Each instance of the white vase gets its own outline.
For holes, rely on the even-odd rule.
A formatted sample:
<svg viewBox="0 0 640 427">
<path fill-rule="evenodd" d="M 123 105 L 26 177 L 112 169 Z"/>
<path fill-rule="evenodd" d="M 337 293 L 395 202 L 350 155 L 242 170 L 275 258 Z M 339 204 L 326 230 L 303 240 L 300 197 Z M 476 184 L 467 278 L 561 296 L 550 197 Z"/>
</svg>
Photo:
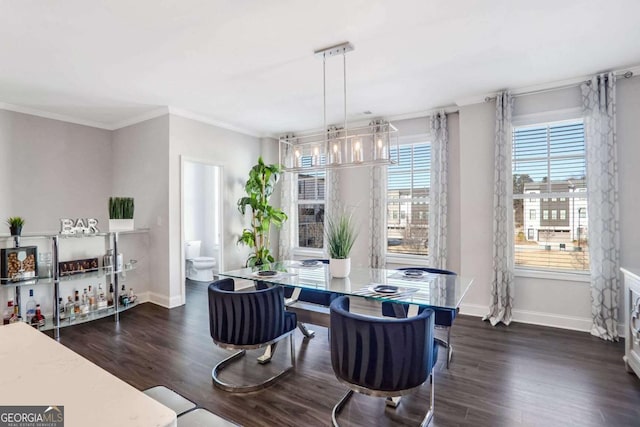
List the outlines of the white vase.
<svg viewBox="0 0 640 427">
<path fill-rule="evenodd" d="M 349 276 L 351 268 L 351 262 L 350 258 L 342 259 L 338 259 L 330 258 L 329 266 L 330 268 L 330 272 L 332 277 L 341 278 L 345 278 Z"/>
<path fill-rule="evenodd" d="M 131 231 L 135 230 L 134 229 L 134 219 L 109 219 L 109 232 Z"/>
</svg>

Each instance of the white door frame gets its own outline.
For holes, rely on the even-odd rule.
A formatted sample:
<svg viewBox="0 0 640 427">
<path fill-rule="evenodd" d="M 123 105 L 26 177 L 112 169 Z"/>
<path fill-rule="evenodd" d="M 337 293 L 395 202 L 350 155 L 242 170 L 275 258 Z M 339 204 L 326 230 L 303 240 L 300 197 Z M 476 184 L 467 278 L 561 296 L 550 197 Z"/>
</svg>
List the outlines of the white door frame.
<svg viewBox="0 0 640 427">
<path fill-rule="evenodd" d="M 223 208 L 224 194 L 224 165 L 213 160 L 205 159 L 198 157 L 193 157 L 180 155 L 180 248 L 180 256 L 181 262 L 180 266 L 181 278 L 181 295 L 183 304 L 186 304 L 186 273 L 185 266 L 186 262 L 185 255 L 185 246 L 184 219 L 185 213 L 184 192 L 185 179 L 184 181 L 185 167 L 186 162 L 205 164 L 204 165 L 219 167 L 219 175 L 218 190 L 220 195 L 217 209 L 219 217 L 220 237 L 219 262 L 218 271 L 224 271 L 224 212 Z"/>
</svg>

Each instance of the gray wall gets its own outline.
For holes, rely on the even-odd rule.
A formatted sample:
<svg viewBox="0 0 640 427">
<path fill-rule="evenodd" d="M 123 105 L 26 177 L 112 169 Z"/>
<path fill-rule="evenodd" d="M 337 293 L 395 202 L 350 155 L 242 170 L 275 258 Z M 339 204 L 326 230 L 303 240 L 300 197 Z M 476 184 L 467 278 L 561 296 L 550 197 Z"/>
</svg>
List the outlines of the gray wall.
<svg viewBox="0 0 640 427">
<path fill-rule="evenodd" d="M 150 301 L 168 307 L 172 305 L 169 296 L 170 283 L 169 278 L 169 172 L 169 116 L 166 115 L 114 131 L 112 135 L 113 161 L 112 195 L 133 197 L 135 201 L 135 228 L 149 228 L 148 274 L 149 280 L 148 289 Z"/>
<path fill-rule="evenodd" d="M 107 201 L 111 191 L 111 137 L 109 131 L 8 111 L 0 110 L 0 164 L 2 183 L 0 187 L 0 200 L 10 200 L 10 208 L 0 208 L 3 221 L 8 215 L 25 217 L 24 232 L 59 232 L 59 218 L 93 217 L 98 219 L 101 229 L 107 230 L 108 210 Z"/>
<path fill-rule="evenodd" d="M 260 139 L 181 117 L 170 115 L 170 138 L 168 186 L 169 190 L 170 239 L 169 244 L 170 268 L 170 290 L 171 306 L 181 304 L 184 285 L 181 279 L 182 269 L 182 238 L 180 224 L 180 206 L 181 202 L 180 183 L 180 168 L 181 156 L 222 166 L 223 195 L 222 199 L 223 209 L 223 231 L 224 269 L 233 269 L 243 267 L 249 252 L 247 247 L 237 245 L 237 240 L 242 230 L 248 223 L 248 218 L 243 218 L 237 210 L 237 200 L 243 195 L 244 187 L 249 171 L 261 154 Z"/>
</svg>

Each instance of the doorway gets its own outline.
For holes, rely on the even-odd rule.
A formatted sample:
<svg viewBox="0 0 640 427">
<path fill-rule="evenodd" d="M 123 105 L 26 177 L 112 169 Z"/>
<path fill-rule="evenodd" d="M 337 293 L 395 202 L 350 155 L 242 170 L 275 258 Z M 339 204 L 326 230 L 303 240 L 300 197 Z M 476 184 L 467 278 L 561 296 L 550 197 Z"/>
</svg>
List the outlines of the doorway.
<svg viewBox="0 0 640 427">
<path fill-rule="evenodd" d="M 223 189 L 223 166 L 210 162 L 183 157 L 181 159 L 181 215 L 182 301 L 187 303 L 186 294 L 187 287 L 205 287 L 217 276 L 218 272 L 223 271 L 223 217 L 222 213 Z"/>
</svg>

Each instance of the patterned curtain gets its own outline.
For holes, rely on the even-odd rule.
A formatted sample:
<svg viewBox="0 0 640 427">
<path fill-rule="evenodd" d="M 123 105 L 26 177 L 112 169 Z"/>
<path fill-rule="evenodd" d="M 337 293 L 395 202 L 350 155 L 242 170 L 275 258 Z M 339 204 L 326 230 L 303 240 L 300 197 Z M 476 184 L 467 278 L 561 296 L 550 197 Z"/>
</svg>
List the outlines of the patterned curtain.
<svg viewBox="0 0 640 427">
<path fill-rule="evenodd" d="M 387 241 L 386 230 L 386 200 L 387 178 L 387 170 L 386 166 L 374 166 L 370 168 L 370 192 L 371 196 L 370 203 L 370 237 L 369 242 L 370 264 L 370 268 L 385 268 L 386 260 Z"/>
<path fill-rule="evenodd" d="M 336 217 L 341 212 L 340 191 L 340 171 L 327 169 L 325 177 L 325 219 L 327 216 Z M 323 237 L 325 255 L 328 259 L 329 256 L 325 239 Z"/>
<path fill-rule="evenodd" d="M 581 86 L 585 124 L 585 139 L 587 163 L 588 227 L 590 261 L 592 314 L 593 322 L 591 334 L 600 338 L 613 341 L 618 339 L 617 329 L 618 317 L 618 290 L 620 285 L 619 270 L 619 224 L 618 201 L 618 177 L 616 143 L 615 76 L 612 72 L 596 76 Z"/>
<path fill-rule="evenodd" d="M 297 174 L 290 172 L 284 172 L 281 176 L 281 209 L 288 215 L 288 219 L 281 228 L 279 242 L 279 254 L 277 259 L 282 260 L 288 260 L 293 259 L 293 248 L 295 245 L 294 239 L 296 234 L 295 229 L 297 222 Z"/>
<path fill-rule="evenodd" d="M 491 284 L 490 311 L 483 320 L 489 320 L 493 326 L 501 322 L 508 326 L 512 319 L 512 314 L 514 287 L 514 225 L 512 195 L 513 189 L 511 162 L 511 118 L 513 102 L 510 92 L 501 92 L 496 99 L 495 156 L 494 210 L 493 229 L 493 275 Z"/>
<path fill-rule="evenodd" d="M 430 117 L 430 131 L 432 140 L 431 155 L 431 177 L 429 211 L 429 236 L 428 240 L 429 266 L 442 269 L 447 269 L 447 213 L 448 205 L 447 200 L 448 176 L 448 132 L 446 115 L 443 110 Z"/>
</svg>

